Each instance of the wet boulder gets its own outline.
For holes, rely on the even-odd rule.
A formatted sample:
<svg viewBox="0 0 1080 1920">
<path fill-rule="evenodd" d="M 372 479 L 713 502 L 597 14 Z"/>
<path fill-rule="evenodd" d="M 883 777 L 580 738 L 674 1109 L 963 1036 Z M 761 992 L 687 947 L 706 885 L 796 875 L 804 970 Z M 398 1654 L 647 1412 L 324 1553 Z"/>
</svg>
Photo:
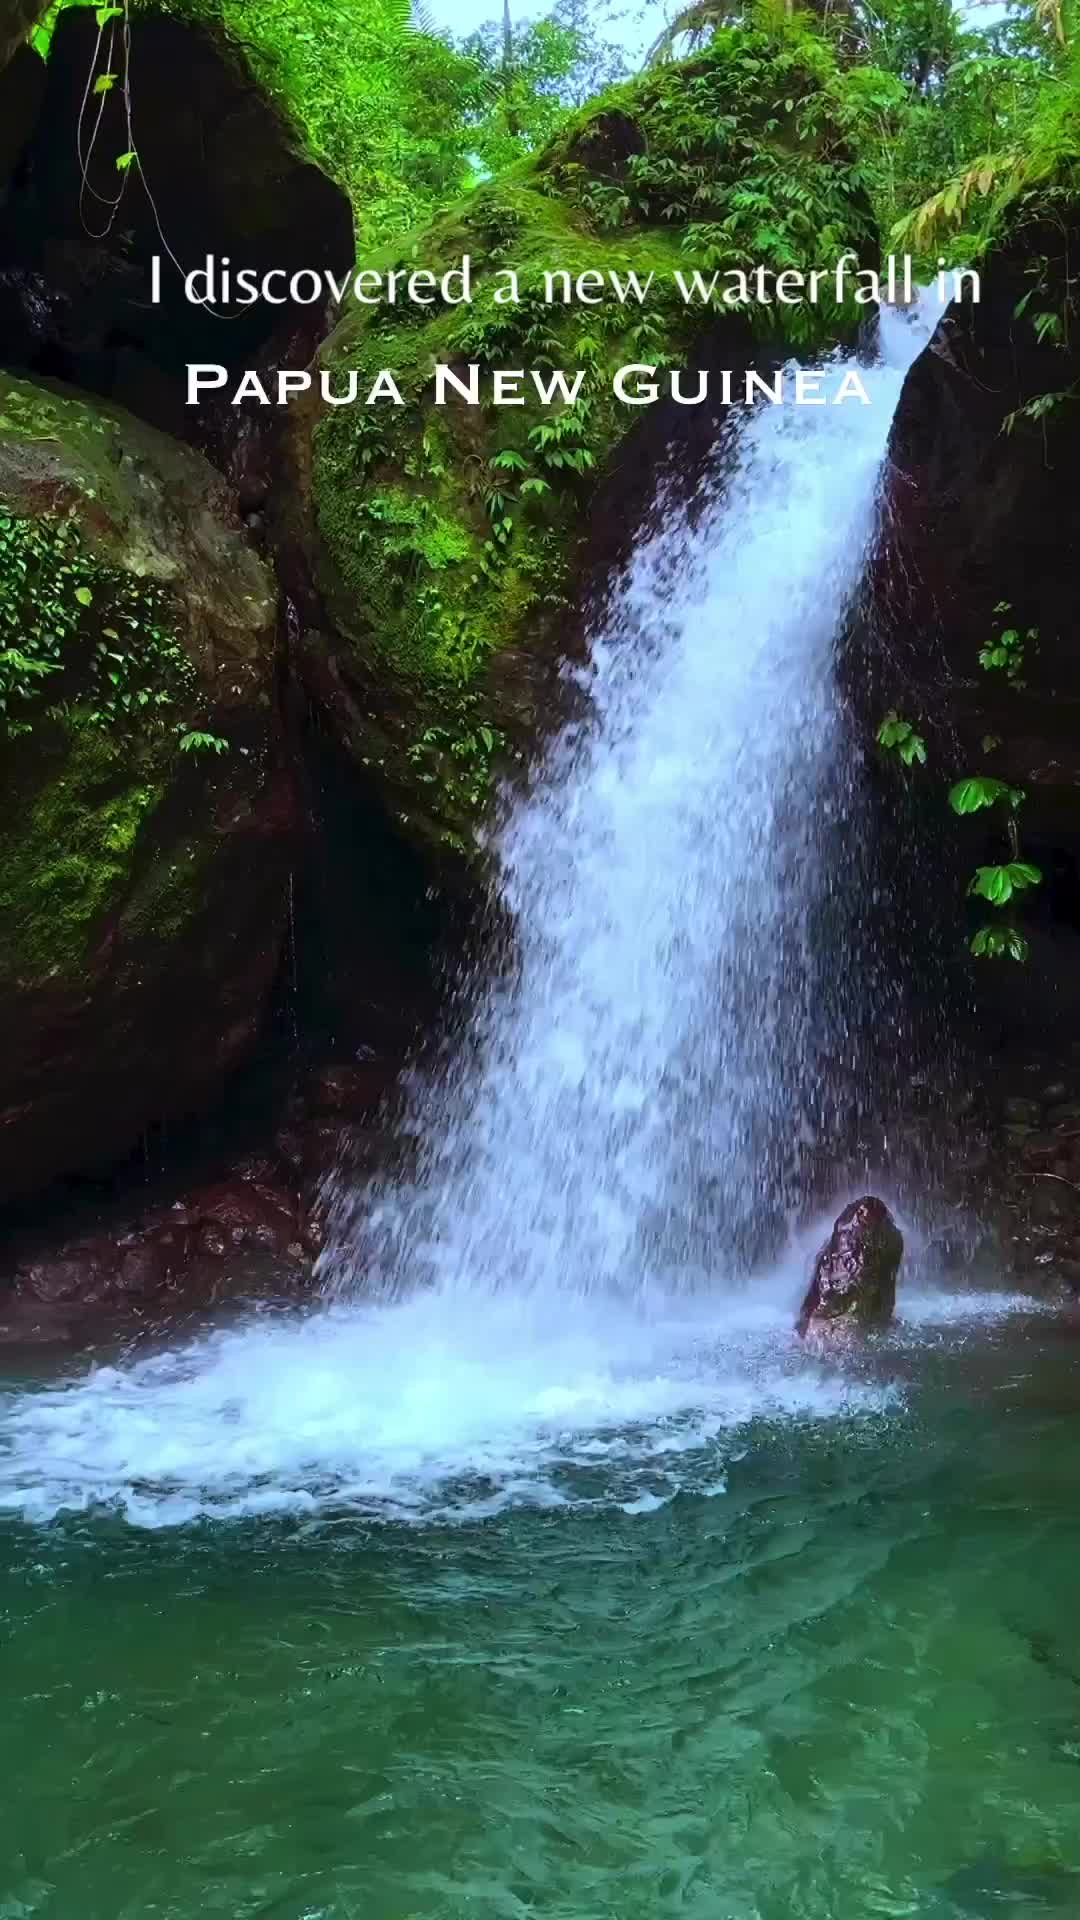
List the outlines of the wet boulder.
<svg viewBox="0 0 1080 1920">
<path fill-rule="evenodd" d="M 225 484 L 206 461 L 121 412 L 67 388 L 37 386 L 0 373 L 0 1074 L 0 1202 L 122 1159 L 160 1119 L 194 1113 L 218 1096 L 225 1074 L 251 1050 L 277 973 L 286 921 L 295 824 L 292 781 L 276 698 L 278 642 L 275 580 L 242 533 Z"/>
<path fill-rule="evenodd" d="M 841 1323 L 846 1326 L 879 1327 L 889 1323 L 894 1312 L 897 1274 L 903 1251 L 903 1238 L 887 1206 L 877 1197 L 865 1196 L 848 1205 L 837 1218 L 829 1239 L 816 1258 L 812 1282 L 802 1305 L 797 1327 L 800 1336 Z"/>
</svg>

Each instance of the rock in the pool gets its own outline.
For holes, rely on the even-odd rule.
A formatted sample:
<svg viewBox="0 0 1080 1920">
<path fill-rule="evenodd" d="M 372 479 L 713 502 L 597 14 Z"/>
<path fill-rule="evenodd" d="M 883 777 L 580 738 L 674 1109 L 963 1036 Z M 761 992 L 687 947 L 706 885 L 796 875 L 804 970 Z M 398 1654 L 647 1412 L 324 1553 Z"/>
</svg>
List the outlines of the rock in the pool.
<svg viewBox="0 0 1080 1920">
<path fill-rule="evenodd" d="M 849 1204 L 836 1220 L 830 1238 L 817 1257 L 812 1281 L 796 1325 L 801 1338 L 812 1330 L 828 1330 L 840 1325 L 870 1328 L 888 1324 L 894 1312 L 897 1273 L 903 1250 L 903 1238 L 887 1206 L 874 1196 L 865 1196 Z"/>
</svg>

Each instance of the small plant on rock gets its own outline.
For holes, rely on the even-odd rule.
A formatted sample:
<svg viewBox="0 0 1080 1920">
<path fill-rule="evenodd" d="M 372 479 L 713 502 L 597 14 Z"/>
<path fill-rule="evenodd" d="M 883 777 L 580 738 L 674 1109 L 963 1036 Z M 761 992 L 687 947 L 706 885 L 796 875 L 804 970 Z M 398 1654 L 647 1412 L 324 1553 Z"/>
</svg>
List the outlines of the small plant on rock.
<svg viewBox="0 0 1080 1920">
<path fill-rule="evenodd" d="M 1041 869 L 1022 859 L 1016 815 L 1026 796 L 1023 791 L 991 776 L 969 776 L 954 785 L 949 794 L 949 805 L 959 817 L 994 808 L 1003 813 L 1010 857 L 1008 862 L 977 867 L 967 891 L 997 909 L 1005 909 L 1019 895 L 1042 883 Z M 971 939 L 970 950 L 976 957 L 1009 957 L 1022 962 L 1028 956 L 1028 943 L 1017 927 L 1011 921 L 1003 925 L 983 924 Z"/>
</svg>

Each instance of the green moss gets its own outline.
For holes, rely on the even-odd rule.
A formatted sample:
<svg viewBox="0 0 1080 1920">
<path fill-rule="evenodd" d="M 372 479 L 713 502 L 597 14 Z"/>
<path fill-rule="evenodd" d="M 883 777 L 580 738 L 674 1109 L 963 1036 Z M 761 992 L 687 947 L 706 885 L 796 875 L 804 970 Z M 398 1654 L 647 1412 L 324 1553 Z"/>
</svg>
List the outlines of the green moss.
<svg viewBox="0 0 1080 1920">
<path fill-rule="evenodd" d="M 418 741 L 434 726 L 461 744 L 500 715 L 486 700 L 485 670 L 495 654 L 558 629 L 572 588 L 583 519 L 597 477 L 640 413 L 614 397 L 612 377 L 621 365 L 682 365 L 711 312 L 684 303 L 674 270 L 819 266 L 847 246 L 868 253 L 873 226 L 863 186 L 840 137 L 840 81 L 827 49 L 794 33 L 778 40 L 743 27 L 720 32 L 706 55 L 619 88 L 573 119 L 550 148 L 450 211 L 421 238 L 371 264 L 423 266 L 441 274 L 471 256 L 473 302 L 352 309 L 327 346 L 326 363 L 339 389 L 354 370 L 363 396 L 383 368 L 392 370 L 405 404 L 329 409 L 315 430 L 314 487 L 318 522 L 334 564 L 339 621 L 379 669 L 412 689 Z M 582 392 L 573 404 L 433 406 L 433 368 L 479 366 L 481 395 L 494 368 L 585 370 Z M 622 302 L 609 289 L 600 305 L 546 304 L 543 276 L 560 270 L 654 276 L 646 303 Z M 808 346 L 851 329 L 855 315 L 809 305 L 784 309 L 791 344 Z M 521 300 L 498 304 L 498 269 L 516 270 Z M 446 773 L 449 814 L 461 817 L 450 788 L 461 761 L 451 751 Z M 777 312 L 749 309 L 751 323 Z"/>
<path fill-rule="evenodd" d="M 4 929 L 0 978 L 6 984 L 44 984 L 57 977 L 77 977 L 82 961 L 110 913 L 117 911 L 130 885 L 133 854 L 164 794 L 164 784 L 150 749 L 134 755 L 100 733 L 51 722 L 47 751 L 40 740 L 34 743 L 35 785 L 9 811 L 0 835 L 0 922 Z"/>
<path fill-rule="evenodd" d="M 151 940 L 164 947 L 183 938 L 206 906 L 206 881 L 210 849 L 205 835 L 194 834 L 169 844 L 168 849 L 151 856 L 135 875 L 131 893 L 124 904 L 120 925 L 126 938 L 142 941 Z"/>
<path fill-rule="evenodd" d="M 31 441 L 62 439 L 68 444 L 75 435 L 107 437 L 108 424 L 101 415 L 71 399 L 61 398 L 33 385 L 4 375 L 0 391 L 0 431 Z"/>
</svg>

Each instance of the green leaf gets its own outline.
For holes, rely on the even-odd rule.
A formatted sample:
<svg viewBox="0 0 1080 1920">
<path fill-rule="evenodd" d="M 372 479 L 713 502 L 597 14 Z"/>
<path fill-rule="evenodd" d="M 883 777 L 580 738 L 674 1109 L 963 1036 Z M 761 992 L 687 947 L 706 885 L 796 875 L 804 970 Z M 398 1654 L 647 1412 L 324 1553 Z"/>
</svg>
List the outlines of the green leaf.
<svg viewBox="0 0 1080 1920">
<path fill-rule="evenodd" d="M 1029 946 L 1025 938 L 1014 928 L 1002 928 L 988 925 L 979 929 L 971 939 L 970 950 L 975 956 L 992 958 L 1006 956 L 1022 963 L 1028 958 Z"/>
<path fill-rule="evenodd" d="M 890 709 L 877 732 L 877 741 L 885 749 L 896 752 L 904 765 L 910 768 L 914 763 L 925 764 L 927 757 L 925 742 L 914 730 L 910 723 L 898 715 L 894 709 Z"/>
<path fill-rule="evenodd" d="M 996 907 L 1006 904 L 1013 894 L 1013 885 L 1004 866 L 988 866 L 978 868 L 970 886 L 969 891 L 984 898 Z"/>
<path fill-rule="evenodd" d="M 201 730 L 192 730 L 182 734 L 179 740 L 179 751 L 186 753 L 212 752 L 219 755 L 228 751 L 229 742 L 224 738 Z"/>
<path fill-rule="evenodd" d="M 1038 868 L 1026 862 L 1014 862 L 1004 865 L 979 867 L 972 881 L 969 891 L 984 898 L 995 906 L 1005 905 L 1016 893 L 1041 883 L 1042 875 Z"/>
<path fill-rule="evenodd" d="M 93 91 L 95 95 L 103 95 L 111 91 L 115 85 L 117 78 L 116 74 L 112 72 L 100 74 L 95 82 Z"/>
<path fill-rule="evenodd" d="M 103 30 L 112 20 L 122 17 L 124 9 L 119 5 L 101 5 L 96 9 L 95 18 L 99 31 Z"/>
<path fill-rule="evenodd" d="M 894 710 L 890 710 L 879 727 L 877 734 L 878 743 L 888 749 L 894 749 L 903 743 L 912 731 L 910 724 L 900 718 Z"/>
<path fill-rule="evenodd" d="M 988 776 L 970 776 L 955 784 L 948 794 L 948 803 L 954 812 L 962 816 L 993 806 L 1002 798 L 1012 796 L 1014 792 L 1002 781 Z"/>
<path fill-rule="evenodd" d="M 116 164 L 117 171 L 126 172 L 130 168 L 137 158 L 136 150 L 130 150 L 117 157 Z"/>
<path fill-rule="evenodd" d="M 80 587 L 75 590 L 75 598 L 83 607 L 90 607 L 93 603 L 93 595 L 91 590 L 86 587 Z"/>
</svg>

